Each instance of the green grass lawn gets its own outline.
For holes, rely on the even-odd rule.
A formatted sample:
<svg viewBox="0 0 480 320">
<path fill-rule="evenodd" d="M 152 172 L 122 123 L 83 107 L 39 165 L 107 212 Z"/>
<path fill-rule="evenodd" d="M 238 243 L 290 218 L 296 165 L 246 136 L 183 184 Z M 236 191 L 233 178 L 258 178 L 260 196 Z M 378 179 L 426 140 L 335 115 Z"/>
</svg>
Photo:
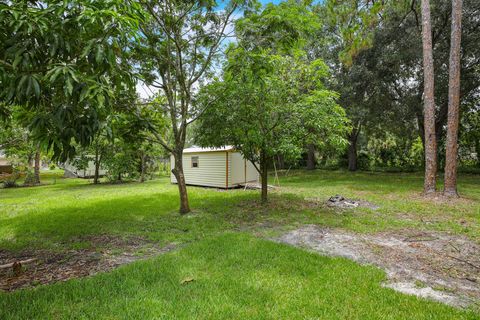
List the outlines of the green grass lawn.
<svg viewBox="0 0 480 320">
<path fill-rule="evenodd" d="M 478 319 L 478 313 L 463 311 L 414 297 L 400 294 L 380 286 L 385 276 L 383 272 L 373 267 L 363 267 L 346 260 L 323 257 L 298 249 L 262 240 L 257 236 L 269 236 L 306 223 L 339 227 L 361 232 L 373 232 L 392 229 L 413 228 L 421 230 L 438 230 L 459 233 L 480 242 L 480 176 L 461 176 L 459 191 L 465 198 L 452 202 L 425 201 L 420 196 L 423 177 L 419 174 L 354 173 L 321 171 L 309 172 L 298 171 L 280 179 L 280 188 L 272 192 L 268 207 L 259 206 L 257 191 L 230 190 L 225 192 L 204 188 L 188 188 L 193 214 L 181 216 L 177 213 L 178 199 L 177 190 L 166 177 L 144 183 L 133 183 L 117 185 L 91 185 L 85 180 L 60 178 L 58 173 L 43 178 L 49 185 L 32 188 L 0 189 L 0 248 L 14 251 L 41 249 L 62 252 L 73 248 L 93 246 L 88 240 L 88 236 L 105 234 L 124 238 L 141 237 L 161 245 L 172 243 L 185 244 L 179 249 L 153 259 L 136 262 L 108 273 L 46 286 L 0 294 L 0 319 L 86 318 L 95 319 L 392 319 Z M 361 209 L 340 214 L 316 205 L 312 199 L 324 200 L 334 194 L 367 200 L 381 206 L 378 210 Z M 189 276 L 195 281 L 182 285 L 181 281 Z"/>
<path fill-rule="evenodd" d="M 226 234 L 202 240 L 185 248 L 150 260 L 122 267 L 110 273 L 7 295 L 0 296 L 0 319 L 41 319 L 45 318 L 94 319 L 476 319 L 474 314 L 457 310 L 438 304 L 403 295 L 381 287 L 380 283 L 384 278 L 383 273 L 372 267 L 363 267 L 343 259 L 331 259 L 283 245 L 261 240 L 245 234 Z M 181 284 L 185 278 L 191 278 L 192 282 Z"/>
</svg>

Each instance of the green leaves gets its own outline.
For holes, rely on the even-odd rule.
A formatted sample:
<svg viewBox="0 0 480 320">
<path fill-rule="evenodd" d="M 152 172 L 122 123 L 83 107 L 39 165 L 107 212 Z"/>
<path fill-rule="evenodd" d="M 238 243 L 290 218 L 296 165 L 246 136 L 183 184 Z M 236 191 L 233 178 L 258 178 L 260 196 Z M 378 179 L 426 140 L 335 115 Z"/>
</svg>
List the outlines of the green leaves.
<svg viewBox="0 0 480 320">
<path fill-rule="evenodd" d="M 125 62 L 127 58 L 125 45 L 137 31 L 138 19 L 136 15 L 137 6 L 130 6 L 119 0 L 105 1 L 88 0 L 84 1 L 66 1 L 55 0 L 26 2 L 17 0 L 0 4 L 0 75 L 0 100 L 8 104 L 20 106 L 33 115 L 30 119 L 40 116 L 46 121 L 30 123 L 30 127 L 37 137 L 59 152 L 68 147 L 72 141 L 88 143 L 98 127 L 97 122 L 108 114 L 107 110 L 114 108 L 113 102 L 119 103 L 117 97 L 129 96 L 123 92 L 135 91 L 132 79 L 131 65 Z M 122 93 L 115 96 L 116 89 Z"/>
<path fill-rule="evenodd" d="M 218 146 L 232 143 L 251 161 L 260 162 L 260 152 L 270 158 L 279 153 L 288 158 L 295 159 L 299 157 L 305 145 L 322 141 L 325 145 L 343 148 L 346 144 L 345 136 L 349 129 L 344 111 L 336 102 L 338 95 L 334 92 L 323 89 L 322 78 L 326 77 L 326 67 L 322 61 L 309 62 L 302 57 L 271 55 L 264 52 L 249 52 L 239 49 L 239 51 L 230 51 L 234 58 L 229 61 L 223 81 L 217 81 L 203 89 L 199 103 L 209 105 L 201 119 L 197 133 L 197 140 L 201 145 Z"/>
<path fill-rule="evenodd" d="M 336 46 L 340 47 L 339 58 L 342 63 L 347 67 L 351 66 L 355 57 L 362 51 L 372 46 L 373 40 L 373 32 L 379 21 L 380 15 L 385 6 L 382 1 L 349 0 L 345 1 L 333 0 L 327 0 L 322 9 L 322 14 L 325 18 L 325 22 L 327 27 L 334 36 Z"/>
</svg>

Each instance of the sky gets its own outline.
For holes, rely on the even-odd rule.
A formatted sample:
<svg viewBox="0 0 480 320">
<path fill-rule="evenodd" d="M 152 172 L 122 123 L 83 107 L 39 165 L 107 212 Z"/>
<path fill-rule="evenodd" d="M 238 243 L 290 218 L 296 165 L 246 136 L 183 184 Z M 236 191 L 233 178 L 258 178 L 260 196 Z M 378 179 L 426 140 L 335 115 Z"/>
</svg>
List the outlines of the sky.
<svg viewBox="0 0 480 320">
<path fill-rule="evenodd" d="M 153 95 L 159 90 L 152 87 L 149 87 L 144 84 L 140 82 L 139 82 L 136 87 L 137 92 L 143 100 L 153 96 Z M 265 5 L 269 3 L 277 4 L 281 2 L 283 0 L 259 0 L 259 2 L 263 5 Z M 219 8 L 225 7 L 223 6 L 230 1 L 227 0 L 223 1 L 221 0 L 219 2 Z M 241 12 L 239 16 L 242 14 Z"/>
</svg>

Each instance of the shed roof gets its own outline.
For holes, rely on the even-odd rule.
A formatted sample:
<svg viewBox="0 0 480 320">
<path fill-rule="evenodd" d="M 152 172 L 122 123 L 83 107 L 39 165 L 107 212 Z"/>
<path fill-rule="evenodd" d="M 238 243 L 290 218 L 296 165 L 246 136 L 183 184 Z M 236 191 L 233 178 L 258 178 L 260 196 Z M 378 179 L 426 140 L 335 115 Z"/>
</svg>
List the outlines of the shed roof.
<svg viewBox="0 0 480 320">
<path fill-rule="evenodd" d="M 217 148 L 205 148 L 196 146 L 192 146 L 194 147 L 187 148 L 183 150 L 183 153 L 199 153 L 210 152 L 229 151 L 233 151 L 235 147 L 231 146 L 225 146 Z"/>
</svg>

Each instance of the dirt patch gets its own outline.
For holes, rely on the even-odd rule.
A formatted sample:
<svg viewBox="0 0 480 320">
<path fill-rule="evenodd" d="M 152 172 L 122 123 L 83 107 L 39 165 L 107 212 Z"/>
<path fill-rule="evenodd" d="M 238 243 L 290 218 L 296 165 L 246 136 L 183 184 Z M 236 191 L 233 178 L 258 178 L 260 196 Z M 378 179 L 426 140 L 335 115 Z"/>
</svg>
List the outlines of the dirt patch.
<svg viewBox="0 0 480 320">
<path fill-rule="evenodd" d="M 453 306 L 464 307 L 480 302 L 480 246 L 467 238 L 438 232 L 422 232 L 411 230 L 405 230 L 393 232 L 386 232 L 368 235 L 355 233 L 337 229 L 324 228 L 313 225 L 309 225 L 287 233 L 275 240 L 300 247 L 305 247 L 326 255 L 346 257 L 362 264 L 373 264 L 385 270 L 389 281 L 383 285 L 401 292 L 411 294 L 443 302 Z"/>
<path fill-rule="evenodd" d="M 138 260 L 145 259 L 167 252 L 175 248 L 173 244 L 162 247 L 156 245 L 141 238 L 123 238 L 104 235 L 75 239 L 75 243 L 90 243 L 89 248 L 70 250 L 58 253 L 43 250 L 16 252 L 11 252 L 4 250 L 0 250 L 0 265 L 16 263 L 16 267 L 0 269 L 0 290 L 9 291 L 45 284 L 93 275 L 97 273 L 111 270 L 121 265 L 127 264 Z M 22 265 L 18 266 L 19 261 L 26 261 Z"/>
</svg>

